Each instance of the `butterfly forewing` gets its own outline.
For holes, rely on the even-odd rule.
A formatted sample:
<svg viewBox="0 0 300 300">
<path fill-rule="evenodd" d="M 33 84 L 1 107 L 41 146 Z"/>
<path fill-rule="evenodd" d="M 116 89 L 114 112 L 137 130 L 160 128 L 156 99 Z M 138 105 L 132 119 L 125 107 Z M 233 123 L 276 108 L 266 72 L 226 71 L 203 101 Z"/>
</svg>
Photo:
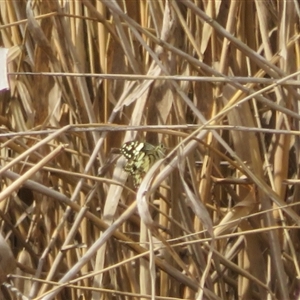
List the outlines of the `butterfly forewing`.
<svg viewBox="0 0 300 300">
<path fill-rule="evenodd" d="M 138 187 L 142 180 L 145 174 L 156 161 L 164 157 L 165 149 L 163 145 L 161 144 L 157 146 L 147 143 L 135 141 L 132 141 L 124 143 L 121 149 L 121 153 L 126 157 L 127 161 L 126 165 L 124 166 L 124 170 L 132 175 L 133 177 L 135 187 Z"/>
<path fill-rule="evenodd" d="M 121 153 L 126 157 L 124 158 L 130 159 L 134 158 L 136 150 L 140 143 L 137 141 L 132 141 L 124 143 L 121 149 Z"/>
</svg>

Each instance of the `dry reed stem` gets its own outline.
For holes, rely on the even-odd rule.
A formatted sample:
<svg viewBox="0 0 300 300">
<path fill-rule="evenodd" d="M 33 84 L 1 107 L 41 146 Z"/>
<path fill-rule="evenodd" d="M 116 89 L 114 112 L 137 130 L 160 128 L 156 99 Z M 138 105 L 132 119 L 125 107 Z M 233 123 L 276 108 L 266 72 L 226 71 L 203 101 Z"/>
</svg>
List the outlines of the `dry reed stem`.
<svg viewBox="0 0 300 300">
<path fill-rule="evenodd" d="M 299 6 L 295 1 L 134 1 L 48 1 L 0 1 L 0 46 L 9 48 L 8 63 L 10 90 L 0 92 L 1 194 L 0 212 L 2 232 L 17 262 L 17 268 L 6 281 L 1 292 L 8 298 L 15 299 L 17 293 L 33 299 L 161 299 L 286 299 L 299 297 L 299 204 L 299 79 Z M 117 150 L 124 142 L 133 139 L 157 144 L 163 142 L 168 150 L 167 157 L 148 172 L 138 190 L 133 190 L 131 179 L 123 169 L 125 160 Z M 64 149 L 58 156 L 52 155 L 62 144 Z"/>
</svg>

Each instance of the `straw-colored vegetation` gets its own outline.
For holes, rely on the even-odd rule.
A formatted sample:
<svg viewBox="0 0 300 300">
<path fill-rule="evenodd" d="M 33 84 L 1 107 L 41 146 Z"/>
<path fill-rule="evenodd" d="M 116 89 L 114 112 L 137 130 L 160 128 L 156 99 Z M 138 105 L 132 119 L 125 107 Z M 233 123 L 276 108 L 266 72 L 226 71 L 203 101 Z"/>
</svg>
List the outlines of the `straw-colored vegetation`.
<svg viewBox="0 0 300 300">
<path fill-rule="evenodd" d="M 1 275 L 3 299 L 288 299 L 298 299 L 300 294 L 299 243 L 300 208 L 299 171 L 299 66 L 299 7 L 297 1 L 221 1 L 187 0 L 59 1 L 55 0 L 29 1 L 0 1 L 0 46 L 9 48 L 8 63 L 10 90 L 0 93 L 1 149 L 1 232 L 12 252 L 17 265 L 5 279 Z M 144 176 L 139 188 L 134 188 L 132 178 L 123 168 L 126 163 L 125 157 L 120 154 L 120 147 L 129 140 L 147 141 L 153 145 L 165 144 L 166 156 L 155 163 Z M 13 258 L 8 259 L 9 265 L 14 266 Z"/>
</svg>

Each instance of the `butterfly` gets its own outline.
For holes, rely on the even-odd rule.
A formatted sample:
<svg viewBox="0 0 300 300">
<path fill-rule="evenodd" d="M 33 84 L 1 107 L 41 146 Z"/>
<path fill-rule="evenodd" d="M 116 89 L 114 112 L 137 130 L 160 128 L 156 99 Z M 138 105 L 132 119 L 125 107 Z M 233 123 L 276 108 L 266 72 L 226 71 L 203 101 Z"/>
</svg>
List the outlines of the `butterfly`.
<svg viewBox="0 0 300 300">
<path fill-rule="evenodd" d="M 124 170 L 129 173 L 133 178 L 134 186 L 137 187 L 139 186 L 143 178 L 146 173 L 156 161 L 164 157 L 165 155 L 165 148 L 163 144 L 160 144 L 156 146 L 146 142 L 132 141 L 124 143 L 120 150 L 121 152 L 127 160 L 127 161 L 124 167 Z"/>
</svg>

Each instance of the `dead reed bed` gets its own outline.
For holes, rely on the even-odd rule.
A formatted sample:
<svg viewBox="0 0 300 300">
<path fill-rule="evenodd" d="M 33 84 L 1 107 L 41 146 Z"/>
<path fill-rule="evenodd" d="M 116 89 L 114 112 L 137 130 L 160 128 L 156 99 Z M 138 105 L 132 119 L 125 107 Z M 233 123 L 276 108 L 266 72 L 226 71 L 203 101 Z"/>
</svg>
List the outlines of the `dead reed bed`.
<svg viewBox="0 0 300 300">
<path fill-rule="evenodd" d="M 1 188 L 0 197 L 1 232 L 10 250 L 1 253 L 2 299 L 299 299 L 300 292 L 299 247 L 299 98 L 299 5 L 297 1 L 206 1 L 202 0 L 170 1 L 94 1 L 94 0 L 0 1 L 0 46 L 9 48 L 8 63 L 10 90 L 0 93 Z M 123 170 L 126 158 L 119 154 L 123 143 L 132 140 L 158 145 L 162 143 L 166 149 L 166 156 L 156 162 L 144 176 L 139 188 L 134 188 L 131 176 Z"/>
</svg>

